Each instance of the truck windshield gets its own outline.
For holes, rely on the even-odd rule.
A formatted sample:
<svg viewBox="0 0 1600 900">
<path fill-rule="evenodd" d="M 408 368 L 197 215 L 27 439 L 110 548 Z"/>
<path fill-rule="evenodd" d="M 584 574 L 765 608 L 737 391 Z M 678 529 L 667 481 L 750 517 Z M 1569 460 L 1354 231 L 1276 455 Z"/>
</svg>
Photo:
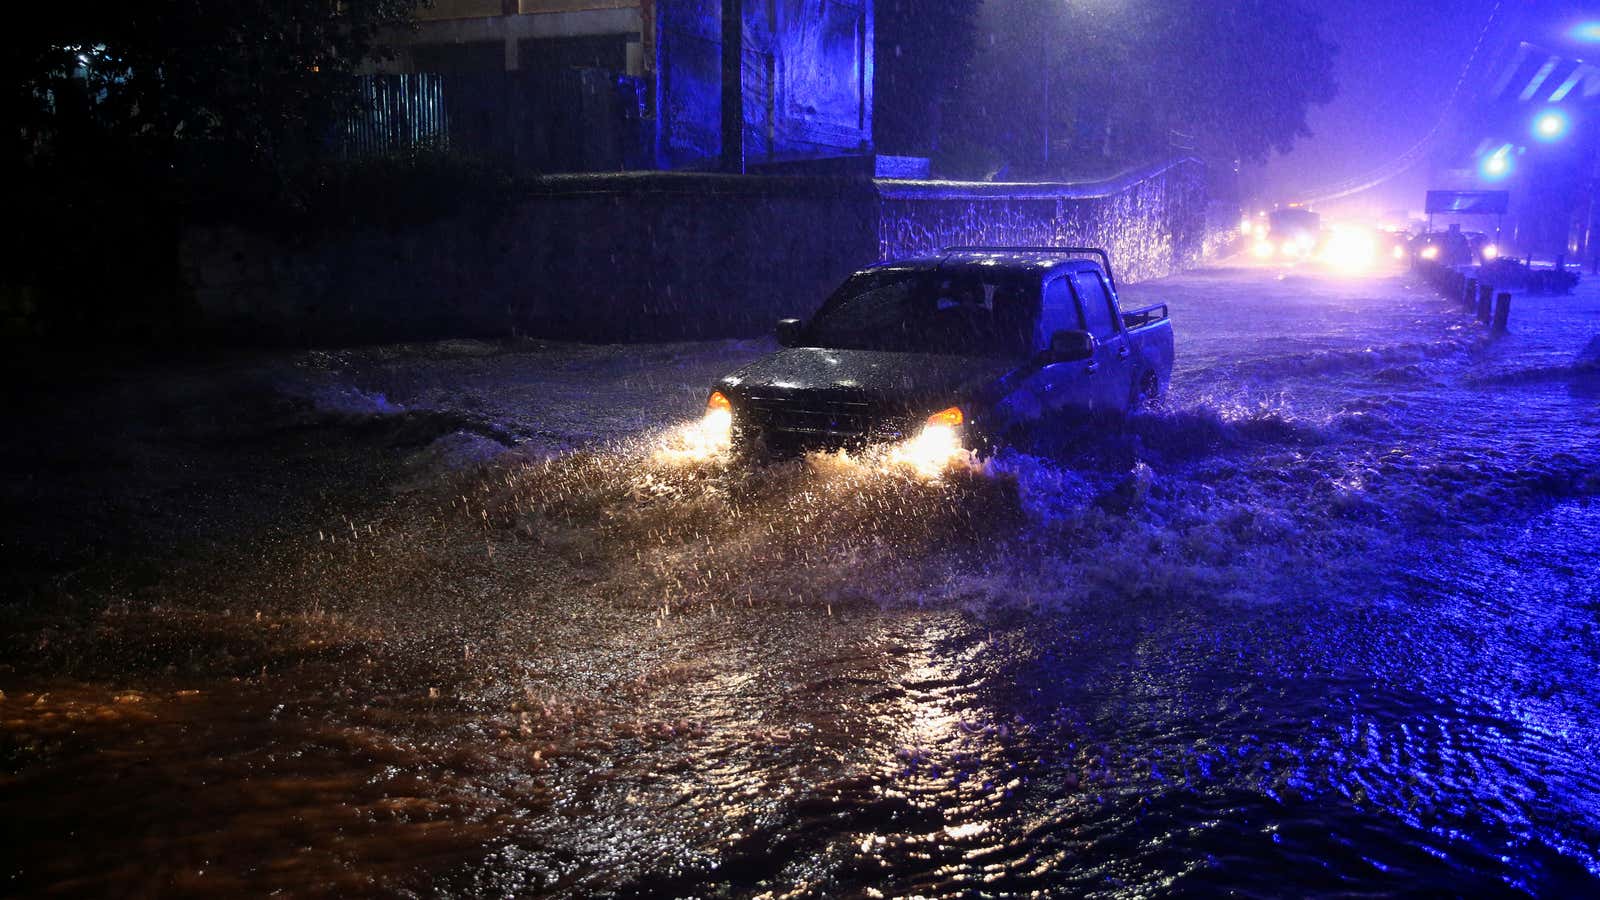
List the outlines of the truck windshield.
<svg viewBox="0 0 1600 900">
<path fill-rule="evenodd" d="M 1272 233 L 1309 232 L 1318 231 L 1321 227 L 1321 219 L 1319 214 L 1303 209 L 1274 210 L 1269 216 L 1269 228 Z"/>
<path fill-rule="evenodd" d="M 818 347 L 985 356 L 1022 357 L 1030 354 L 1039 301 L 1037 287 L 1024 279 L 1005 276 L 898 270 L 874 270 L 853 275 L 810 323 L 806 342 Z"/>
</svg>

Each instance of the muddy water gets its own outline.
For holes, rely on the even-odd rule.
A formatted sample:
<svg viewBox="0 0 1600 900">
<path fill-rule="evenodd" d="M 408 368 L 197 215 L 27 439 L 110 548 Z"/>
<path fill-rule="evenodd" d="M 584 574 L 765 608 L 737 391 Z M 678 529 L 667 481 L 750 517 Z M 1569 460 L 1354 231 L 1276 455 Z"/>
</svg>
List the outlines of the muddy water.
<svg viewBox="0 0 1600 900">
<path fill-rule="evenodd" d="M 76 614 L 26 621 L 9 644 L 19 661 L 0 673 L 0 805 L 7 810 L 0 882 L 15 891 L 285 891 L 710 895 L 1210 894 L 1314 895 L 1422 889 L 1459 893 L 1591 894 L 1600 878 L 1600 635 L 1600 371 L 1581 356 L 1600 329 L 1600 290 L 1575 298 L 1518 298 L 1515 335 L 1493 343 L 1451 306 L 1397 278 L 1348 281 L 1270 270 L 1227 270 L 1129 288 L 1134 300 L 1172 304 L 1181 360 L 1167 408 L 1054 461 L 1011 455 L 929 480 L 885 461 L 824 458 L 752 472 L 692 454 L 667 453 L 656 429 L 617 427 L 610 443 L 552 455 L 542 444 L 231 554 L 194 559 L 154 586 L 77 599 Z M 736 345 L 641 366 L 561 356 L 543 388 L 536 359 L 511 379 L 480 368 L 458 380 L 410 367 L 362 367 L 352 384 L 411 407 L 455 385 L 499 398 L 494 420 L 506 433 L 539 434 L 539 422 L 582 419 L 553 399 L 589 384 L 606 404 L 693 404 L 686 382 L 754 351 Z"/>
</svg>

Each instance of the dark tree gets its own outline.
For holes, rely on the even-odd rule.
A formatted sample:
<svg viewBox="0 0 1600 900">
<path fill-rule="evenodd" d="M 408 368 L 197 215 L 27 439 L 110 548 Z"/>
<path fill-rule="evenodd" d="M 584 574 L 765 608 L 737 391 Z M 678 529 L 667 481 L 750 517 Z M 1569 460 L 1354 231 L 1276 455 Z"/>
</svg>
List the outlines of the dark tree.
<svg viewBox="0 0 1600 900">
<path fill-rule="evenodd" d="M 945 108 L 955 95 L 974 50 L 978 10 L 983 0 L 876 0 L 875 31 L 874 139 L 880 150 L 890 154 L 930 155 L 939 150 Z"/>
<path fill-rule="evenodd" d="M 1212 155 L 1261 162 L 1274 152 L 1287 154 L 1298 139 L 1312 135 L 1306 120 L 1310 106 L 1329 103 L 1338 92 L 1333 70 L 1336 46 L 1323 35 L 1321 16 L 1290 0 L 1210 0 L 1186 9 L 1170 7 L 1152 23 L 1140 43 L 1145 60 L 1149 60 L 1151 115 L 1168 128 L 1196 137 L 1199 148 Z"/>
<path fill-rule="evenodd" d="M 350 76 L 380 53 L 383 29 L 409 26 L 418 0 L 79 0 L 71 3 L 34 4 L 27 15 L 12 18 L 0 40 L 0 114 L 4 115 L 3 162 L 16 180 L 9 207 L 23 237 L 6 243 L 0 263 L 0 321 L 26 334 L 55 333 L 78 341 L 97 334 L 120 340 L 169 333 L 184 313 L 177 278 L 177 223 L 199 203 L 226 207 L 238 198 L 277 197 L 293 170 L 314 158 L 332 120 L 352 99 Z"/>
<path fill-rule="evenodd" d="M 284 152 L 307 137 L 307 130 L 322 126 L 348 98 L 342 91 L 347 76 L 384 51 L 378 41 L 383 29 L 408 26 L 420 0 L 158 0 L 144 3 L 95 1 L 37 5 L 31 16 L 13 21 L 5 39 L 7 110 L 20 125 L 29 150 L 37 153 L 92 129 L 98 139 L 128 140 L 159 156 L 181 143 L 214 143 L 258 161 L 280 165 Z"/>
<path fill-rule="evenodd" d="M 1263 159 L 1273 152 L 1287 152 L 1299 138 L 1310 135 L 1305 119 L 1310 106 L 1330 101 L 1337 91 L 1333 76 L 1334 45 L 1323 35 L 1321 18 L 1294 0 L 1152 0 L 1133 4 L 1096 0 L 1011 0 L 985 5 L 978 20 L 977 51 L 948 130 L 946 168 L 966 176 L 996 172 L 1027 176 L 1097 175 L 1179 152 L 1196 152 L 1217 163 Z"/>
</svg>

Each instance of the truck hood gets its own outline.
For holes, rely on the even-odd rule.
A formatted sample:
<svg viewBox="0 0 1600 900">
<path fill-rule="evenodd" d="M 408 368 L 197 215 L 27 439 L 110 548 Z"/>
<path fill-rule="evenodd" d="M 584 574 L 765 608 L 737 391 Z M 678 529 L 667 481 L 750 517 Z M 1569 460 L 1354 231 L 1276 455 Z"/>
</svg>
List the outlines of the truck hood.
<svg viewBox="0 0 1600 900">
<path fill-rule="evenodd" d="M 735 395 L 799 397 L 812 394 L 822 397 L 855 396 L 885 408 L 915 414 L 965 399 L 1018 367 L 1017 361 L 985 357 L 817 348 L 788 348 L 758 360 L 722 380 L 719 386 Z"/>
</svg>

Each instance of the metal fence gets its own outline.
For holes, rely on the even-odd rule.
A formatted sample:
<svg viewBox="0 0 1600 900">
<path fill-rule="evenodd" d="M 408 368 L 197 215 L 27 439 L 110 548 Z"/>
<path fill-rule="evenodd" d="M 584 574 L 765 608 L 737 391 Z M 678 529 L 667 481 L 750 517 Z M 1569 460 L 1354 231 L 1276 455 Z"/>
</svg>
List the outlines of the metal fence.
<svg viewBox="0 0 1600 900">
<path fill-rule="evenodd" d="M 357 107 L 341 124 L 338 135 L 339 155 L 349 158 L 381 157 L 403 153 L 422 146 L 448 147 L 450 136 L 450 115 L 446 99 L 445 76 L 431 73 L 363 76 L 356 82 Z"/>
<path fill-rule="evenodd" d="M 359 102 L 337 131 L 337 153 L 346 159 L 379 158 L 405 154 L 419 148 L 442 149 L 490 161 L 519 172 L 603 172 L 654 167 L 653 148 L 643 80 L 596 68 L 571 68 L 553 71 L 434 73 L 363 76 L 357 87 Z"/>
</svg>

